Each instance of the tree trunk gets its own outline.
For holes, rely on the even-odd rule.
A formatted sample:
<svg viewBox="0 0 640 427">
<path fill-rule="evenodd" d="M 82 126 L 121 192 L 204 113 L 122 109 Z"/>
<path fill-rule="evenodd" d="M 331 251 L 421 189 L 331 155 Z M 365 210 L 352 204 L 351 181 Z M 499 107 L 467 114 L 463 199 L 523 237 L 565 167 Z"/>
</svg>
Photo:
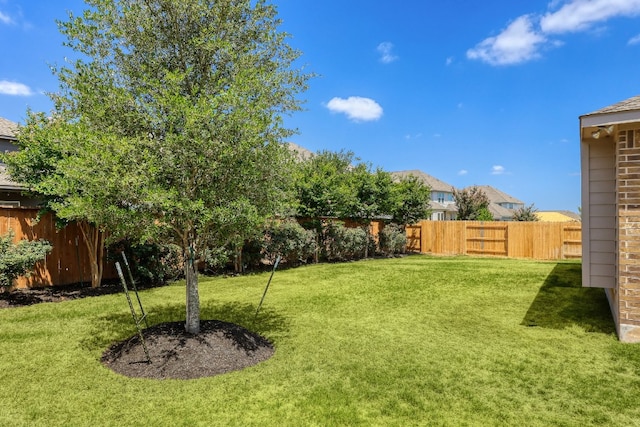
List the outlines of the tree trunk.
<svg viewBox="0 0 640 427">
<path fill-rule="evenodd" d="M 370 230 L 370 224 L 368 225 L 364 225 L 363 228 L 365 232 L 365 236 L 366 242 L 365 240 L 364 257 L 366 259 L 368 259 L 369 255 L 369 250 Z"/>
<path fill-rule="evenodd" d="M 100 231 L 98 227 L 93 226 L 85 221 L 76 223 L 83 236 L 83 240 L 87 249 L 91 273 L 91 287 L 95 288 L 100 286 L 103 273 L 104 243 L 104 233 Z"/>
<path fill-rule="evenodd" d="M 195 260 L 195 251 L 191 243 L 185 252 L 185 262 L 184 267 L 186 283 L 186 318 L 185 329 L 187 333 L 196 334 L 200 333 L 200 309 L 197 272 Z"/>
<path fill-rule="evenodd" d="M 241 273 L 243 272 L 242 263 L 242 247 L 236 247 L 234 250 L 234 272 L 237 273 Z"/>
</svg>

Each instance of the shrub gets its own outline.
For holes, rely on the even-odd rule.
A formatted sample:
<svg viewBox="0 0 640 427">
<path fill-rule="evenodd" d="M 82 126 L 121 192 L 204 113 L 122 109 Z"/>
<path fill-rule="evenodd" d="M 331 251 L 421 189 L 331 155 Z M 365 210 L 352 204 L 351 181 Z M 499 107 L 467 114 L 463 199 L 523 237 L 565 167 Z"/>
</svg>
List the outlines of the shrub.
<svg viewBox="0 0 640 427">
<path fill-rule="evenodd" d="M 479 209 L 477 213 L 476 218 L 473 220 L 480 221 L 493 221 L 494 219 L 493 215 L 491 213 L 488 208 L 484 207 L 480 209 Z"/>
<path fill-rule="evenodd" d="M 237 257 L 236 264 L 239 264 L 240 270 L 236 268 L 237 272 L 241 272 L 247 269 L 254 269 L 260 266 L 263 257 L 264 239 L 264 235 L 259 235 L 246 240 L 241 248 L 234 252 L 234 256 Z"/>
<path fill-rule="evenodd" d="M 406 252 L 407 241 L 406 232 L 401 226 L 394 224 L 388 224 L 379 232 L 379 250 L 383 255 L 390 256 L 397 254 Z"/>
<path fill-rule="evenodd" d="M 323 233 L 324 239 L 323 243 L 324 257 L 327 261 L 344 261 L 360 259 L 364 257 L 365 247 L 371 240 L 365 230 L 361 228 L 348 228 L 339 222 L 330 222 L 324 228 Z"/>
<path fill-rule="evenodd" d="M 222 270 L 226 268 L 232 260 L 232 251 L 227 247 L 220 247 L 216 248 L 207 248 L 204 252 L 204 256 L 205 268 L 207 272 L 217 272 Z"/>
<path fill-rule="evenodd" d="M 532 222 L 539 221 L 539 217 L 537 215 L 538 210 L 533 203 L 530 205 L 521 207 L 514 212 L 512 220 L 515 221 L 528 221 Z"/>
<path fill-rule="evenodd" d="M 108 252 L 108 258 L 110 261 L 123 263 L 121 253 L 124 253 L 128 260 L 133 278 L 138 284 L 164 284 L 168 282 L 176 280 L 183 275 L 183 265 L 184 261 L 182 256 L 180 247 L 172 244 L 165 245 L 161 245 L 153 243 L 134 243 L 124 240 L 115 243 L 110 246 Z"/>
<path fill-rule="evenodd" d="M 288 221 L 274 222 L 267 227 L 264 237 L 263 254 L 266 259 L 272 263 L 276 260 L 277 256 L 281 256 L 283 262 L 293 265 L 307 262 L 314 257 L 317 247 L 315 231 L 310 230 L 306 230 L 299 224 L 295 221 L 289 219 Z"/>
<path fill-rule="evenodd" d="M 53 249 L 49 242 L 44 240 L 32 241 L 22 240 L 17 243 L 13 243 L 14 234 L 11 229 L 6 235 L 0 237 L 0 287 L 7 287 L 11 286 L 16 278 L 24 275 L 28 276 L 37 262 L 43 260 L 48 253 Z"/>
</svg>

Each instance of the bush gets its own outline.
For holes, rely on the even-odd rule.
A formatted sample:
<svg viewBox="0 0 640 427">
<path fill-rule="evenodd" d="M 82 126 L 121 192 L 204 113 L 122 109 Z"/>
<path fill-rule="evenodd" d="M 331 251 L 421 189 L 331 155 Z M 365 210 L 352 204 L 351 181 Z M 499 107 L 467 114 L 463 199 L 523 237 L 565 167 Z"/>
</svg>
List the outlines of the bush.
<svg viewBox="0 0 640 427">
<path fill-rule="evenodd" d="M 390 256 L 406 252 L 407 241 L 406 232 L 401 226 L 394 224 L 388 224 L 379 232 L 379 250 L 383 255 Z"/>
<path fill-rule="evenodd" d="M 365 248 L 372 240 L 366 231 L 361 228 L 348 228 L 339 222 L 331 222 L 324 226 L 323 233 L 324 239 L 323 243 L 324 257 L 327 261 L 342 261 L 355 260 L 363 258 L 365 253 Z"/>
<path fill-rule="evenodd" d="M 151 243 L 133 243 L 125 240 L 113 244 L 109 247 L 108 254 L 108 259 L 114 262 L 118 262 L 123 265 L 122 252 L 127 257 L 133 278 L 137 284 L 164 284 L 182 277 L 184 260 L 182 256 L 180 247 L 172 244 L 162 245 Z"/>
<path fill-rule="evenodd" d="M 225 269 L 228 266 L 232 259 L 232 251 L 227 247 L 219 247 L 217 248 L 207 248 L 204 252 L 205 268 L 208 273 L 218 272 Z"/>
<path fill-rule="evenodd" d="M 11 229 L 6 235 L 0 237 L 0 287 L 8 287 L 12 285 L 14 280 L 20 276 L 28 276 L 37 262 L 43 260 L 48 253 L 52 250 L 51 244 L 46 240 L 32 241 L 22 240 L 16 244 L 13 243 L 14 234 Z"/>
<path fill-rule="evenodd" d="M 476 216 L 474 220 L 479 221 L 494 221 L 494 218 L 488 208 L 484 207 L 480 209 L 479 209 Z"/>
<path fill-rule="evenodd" d="M 299 224 L 295 221 L 289 219 L 288 221 L 276 222 L 267 227 L 264 237 L 263 254 L 266 259 L 273 264 L 278 256 L 282 256 L 282 261 L 292 265 L 297 265 L 301 263 L 305 263 L 314 258 L 317 246 L 315 232 L 310 230 L 306 230 Z"/>
<path fill-rule="evenodd" d="M 247 269 L 254 269 L 260 267 L 263 256 L 264 238 L 263 235 L 259 235 L 245 241 L 243 246 L 233 253 L 240 261 L 239 265 L 235 268 L 237 272 L 241 272 Z M 241 270 L 237 270 L 239 266 Z"/>
</svg>

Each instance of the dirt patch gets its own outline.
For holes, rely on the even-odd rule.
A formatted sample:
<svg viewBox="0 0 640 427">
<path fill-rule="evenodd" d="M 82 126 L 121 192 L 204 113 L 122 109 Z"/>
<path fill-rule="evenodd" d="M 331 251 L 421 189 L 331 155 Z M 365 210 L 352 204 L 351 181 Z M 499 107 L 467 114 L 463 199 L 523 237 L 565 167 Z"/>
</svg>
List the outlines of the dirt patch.
<svg viewBox="0 0 640 427">
<path fill-rule="evenodd" d="M 235 324 L 213 320 L 201 321 L 201 332 L 196 335 L 189 334 L 185 331 L 183 322 L 166 323 L 153 326 L 142 331 L 151 362 L 149 363 L 138 335 L 110 347 L 103 355 L 102 363 L 114 371 L 126 376 L 156 379 L 191 379 L 212 376 L 249 367 L 268 359 L 274 354 L 273 345 L 265 338 Z"/>
</svg>

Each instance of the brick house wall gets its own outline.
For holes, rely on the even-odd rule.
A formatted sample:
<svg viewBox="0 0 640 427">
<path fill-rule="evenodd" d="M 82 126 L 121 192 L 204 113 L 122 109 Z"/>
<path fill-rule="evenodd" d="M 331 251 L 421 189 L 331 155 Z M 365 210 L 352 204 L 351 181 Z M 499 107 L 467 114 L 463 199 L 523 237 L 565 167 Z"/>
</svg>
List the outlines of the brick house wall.
<svg viewBox="0 0 640 427">
<path fill-rule="evenodd" d="M 580 116 L 580 129 L 582 184 L 583 262 L 583 286 L 603 288 L 608 298 L 619 339 L 624 342 L 640 342 L 640 94 L 590 113 Z"/>
<path fill-rule="evenodd" d="M 616 164 L 617 170 L 618 256 L 617 261 L 618 287 L 609 290 L 611 303 L 615 306 L 613 312 L 618 328 L 618 332 L 621 340 L 629 342 L 640 342 L 640 128 L 634 128 L 628 125 L 619 127 L 617 134 L 617 143 Z"/>
</svg>

